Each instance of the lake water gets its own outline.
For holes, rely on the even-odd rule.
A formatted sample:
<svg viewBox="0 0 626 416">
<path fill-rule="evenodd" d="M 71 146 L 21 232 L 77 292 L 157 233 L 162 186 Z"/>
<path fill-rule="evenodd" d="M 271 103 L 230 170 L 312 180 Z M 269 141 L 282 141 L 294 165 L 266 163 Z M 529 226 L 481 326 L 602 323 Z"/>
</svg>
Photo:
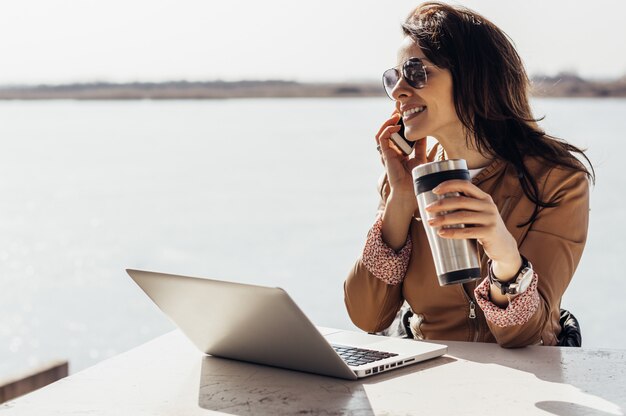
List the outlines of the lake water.
<svg viewBox="0 0 626 416">
<path fill-rule="evenodd" d="M 316 324 L 354 329 L 343 307 L 342 282 L 361 249 L 378 201 L 375 184 L 382 170 L 372 137 L 393 107 L 388 99 L 260 99 L 216 101 L 0 102 L 0 378 L 54 358 L 70 359 L 72 373 L 146 341 L 174 328 L 127 276 L 124 269 L 134 267 L 284 287 Z M 562 303 L 580 319 L 586 347 L 626 348 L 626 336 L 620 325 L 624 313 L 626 226 L 622 216 L 625 199 L 621 165 L 626 149 L 626 100 L 544 99 L 533 101 L 537 115 L 547 115 L 542 125 L 550 132 L 588 149 L 599 178 L 592 192 L 591 226 L 585 255 Z"/>
</svg>

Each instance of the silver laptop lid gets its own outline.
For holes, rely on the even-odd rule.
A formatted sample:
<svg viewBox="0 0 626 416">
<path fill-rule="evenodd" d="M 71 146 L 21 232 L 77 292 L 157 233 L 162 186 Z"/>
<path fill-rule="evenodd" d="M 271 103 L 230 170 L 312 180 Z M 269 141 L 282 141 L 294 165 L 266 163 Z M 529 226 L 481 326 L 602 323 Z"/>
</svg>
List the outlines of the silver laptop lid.
<svg viewBox="0 0 626 416">
<path fill-rule="evenodd" d="M 200 278 L 128 269 L 128 274 L 153 301 L 183 332 L 200 350 L 211 355 L 349 379 L 357 379 L 356 375 L 335 352 L 330 345 L 284 290 L 280 289 Z"/>
</svg>

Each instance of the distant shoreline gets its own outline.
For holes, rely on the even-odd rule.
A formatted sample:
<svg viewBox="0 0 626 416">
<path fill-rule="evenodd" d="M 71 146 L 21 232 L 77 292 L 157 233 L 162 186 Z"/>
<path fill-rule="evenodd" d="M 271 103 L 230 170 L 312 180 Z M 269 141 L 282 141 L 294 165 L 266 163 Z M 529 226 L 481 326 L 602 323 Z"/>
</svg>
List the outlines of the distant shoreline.
<svg viewBox="0 0 626 416">
<path fill-rule="evenodd" d="M 350 83 L 305 83 L 289 81 L 272 80 L 268 81 L 236 81 L 232 82 L 218 81 L 195 82 L 185 81 L 157 82 L 111 83 L 107 82 L 54 85 L 0 86 L 0 100 L 43 100 L 64 99 L 87 100 L 119 100 L 218 99 L 249 98 L 317 98 L 360 97 L 383 97 L 384 93 L 380 84 L 372 82 Z M 626 76 L 620 79 L 604 81 L 586 80 L 572 74 L 562 74 L 553 77 L 537 76 L 532 79 L 532 95 L 539 97 L 626 97 Z"/>
</svg>

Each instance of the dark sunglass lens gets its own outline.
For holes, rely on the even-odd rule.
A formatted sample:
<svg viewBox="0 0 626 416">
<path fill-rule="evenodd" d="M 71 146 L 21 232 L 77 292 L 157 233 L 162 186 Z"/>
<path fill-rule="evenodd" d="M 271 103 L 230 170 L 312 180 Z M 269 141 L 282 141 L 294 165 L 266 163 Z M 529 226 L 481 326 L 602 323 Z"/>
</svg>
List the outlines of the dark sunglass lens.
<svg viewBox="0 0 626 416">
<path fill-rule="evenodd" d="M 411 58 L 404 64 L 403 68 L 403 72 L 406 79 L 409 84 L 416 89 L 420 89 L 424 87 L 426 83 L 426 74 L 425 69 L 421 60 L 416 58 Z"/>
<path fill-rule="evenodd" d="M 386 92 L 389 97 L 393 99 L 392 92 L 399 80 L 399 74 L 396 68 L 386 70 L 383 74 L 383 85 Z"/>
</svg>

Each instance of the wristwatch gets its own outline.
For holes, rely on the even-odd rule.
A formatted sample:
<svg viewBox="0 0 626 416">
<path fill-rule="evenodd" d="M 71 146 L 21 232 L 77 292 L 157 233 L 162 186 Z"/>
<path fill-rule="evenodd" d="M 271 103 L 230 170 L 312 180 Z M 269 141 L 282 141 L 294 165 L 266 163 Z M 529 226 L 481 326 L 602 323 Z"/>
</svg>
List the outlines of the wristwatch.
<svg viewBox="0 0 626 416">
<path fill-rule="evenodd" d="M 534 275 L 532 264 L 523 256 L 521 256 L 522 260 L 522 265 L 519 270 L 515 279 L 505 282 L 500 281 L 494 276 L 491 260 L 489 261 L 488 268 L 488 276 L 491 283 L 501 290 L 502 295 L 515 295 L 523 293 L 527 290 L 531 283 Z"/>
</svg>

